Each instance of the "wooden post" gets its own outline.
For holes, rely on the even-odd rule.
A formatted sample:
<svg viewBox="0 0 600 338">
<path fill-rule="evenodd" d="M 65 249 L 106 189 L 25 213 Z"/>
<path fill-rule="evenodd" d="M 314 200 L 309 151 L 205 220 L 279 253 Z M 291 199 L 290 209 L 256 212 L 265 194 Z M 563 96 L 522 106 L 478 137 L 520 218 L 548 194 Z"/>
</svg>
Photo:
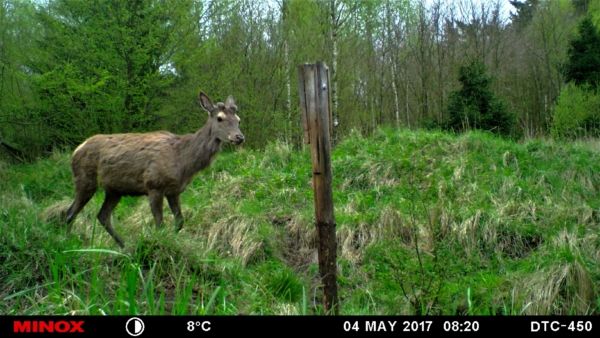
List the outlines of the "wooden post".
<svg viewBox="0 0 600 338">
<path fill-rule="evenodd" d="M 310 144 L 313 170 L 313 182 L 316 223 L 318 234 L 318 252 L 319 270 L 323 284 L 323 302 L 325 311 L 329 314 L 339 314 L 337 290 L 337 271 L 336 254 L 337 247 L 332 190 L 332 178 L 330 154 L 330 137 L 332 129 L 329 89 L 329 72 L 327 66 L 322 61 L 316 64 L 306 64 L 298 66 L 299 78 L 299 87 L 300 103 L 306 143 Z"/>
</svg>

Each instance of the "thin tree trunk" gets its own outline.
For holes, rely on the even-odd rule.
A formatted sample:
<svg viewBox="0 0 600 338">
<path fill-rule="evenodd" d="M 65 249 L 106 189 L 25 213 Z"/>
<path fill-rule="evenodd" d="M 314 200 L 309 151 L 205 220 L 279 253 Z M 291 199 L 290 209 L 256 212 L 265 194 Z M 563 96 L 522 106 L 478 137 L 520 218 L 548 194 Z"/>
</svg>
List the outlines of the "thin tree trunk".
<svg viewBox="0 0 600 338">
<path fill-rule="evenodd" d="M 392 87 L 394 98 L 394 103 L 395 117 L 396 125 L 399 129 L 400 125 L 399 100 L 398 94 L 398 91 L 396 81 L 396 66 L 394 61 L 392 57 L 391 60 L 391 69 L 392 83 Z"/>
<path fill-rule="evenodd" d="M 287 16 L 288 14 L 288 0 L 283 0 L 281 9 L 282 13 L 282 19 L 284 40 L 283 44 L 284 54 L 284 62 L 286 81 L 286 100 L 285 107 L 287 114 L 287 132 L 286 139 L 291 140 L 293 134 L 292 129 L 292 123 L 291 100 L 291 72 L 290 74 L 291 67 L 289 53 L 289 40 Z"/>
<path fill-rule="evenodd" d="M 338 90 L 337 67 L 338 52 L 337 39 L 338 22 L 336 4 L 335 0 L 330 0 L 330 20 L 331 18 L 330 36 L 332 47 L 332 65 L 331 69 L 332 95 L 332 109 L 333 125 L 338 126 Z M 332 139 L 334 144 L 337 138 L 335 129 L 334 127 L 332 134 Z"/>
<path fill-rule="evenodd" d="M 285 108 L 287 113 L 288 133 L 287 138 L 290 139 L 292 134 L 291 130 L 292 128 L 291 123 L 292 119 L 291 106 L 291 85 L 290 70 L 289 47 L 287 38 L 286 36 L 284 43 L 284 65 L 286 68 L 286 101 Z"/>
<path fill-rule="evenodd" d="M 332 111 L 334 119 L 334 124 L 338 124 L 338 90 L 337 67 L 338 52 L 337 41 L 337 32 L 332 33 L 332 52 L 333 50 L 332 57 L 332 83 L 333 81 L 332 90 L 332 103 L 333 107 Z"/>
<path fill-rule="evenodd" d="M 386 2 L 385 8 L 386 10 L 386 28 L 385 32 L 388 38 L 386 39 L 390 53 L 389 59 L 391 71 L 392 84 L 392 88 L 394 99 L 394 112 L 396 127 L 399 128 L 400 126 L 399 100 L 398 93 L 396 71 L 396 65 L 394 55 L 395 48 L 391 45 L 393 40 L 392 27 L 391 11 L 389 2 Z"/>
<path fill-rule="evenodd" d="M 406 86 L 405 93 L 405 101 L 406 105 L 405 110 L 406 116 L 406 120 L 408 128 L 410 128 L 411 127 L 409 115 L 409 83 L 407 79 L 405 79 Z"/>
</svg>

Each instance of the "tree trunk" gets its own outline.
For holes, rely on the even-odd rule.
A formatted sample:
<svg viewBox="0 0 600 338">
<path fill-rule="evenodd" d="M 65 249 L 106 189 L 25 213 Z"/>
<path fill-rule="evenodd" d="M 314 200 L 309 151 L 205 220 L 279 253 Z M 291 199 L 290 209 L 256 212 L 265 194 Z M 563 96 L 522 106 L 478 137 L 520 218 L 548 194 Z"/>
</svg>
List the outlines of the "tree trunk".
<svg viewBox="0 0 600 338">
<path fill-rule="evenodd" d="M 336 1 L 332 0 L 330 2 L 330 34 L 332 53 L 331 81 L 332 83 L 331 91 L 332 95 L 332 107 L 333 127 L 337 126 L 339 122 L 338 115 L 338 87 L 337 70 L 338 48 L 337 44 L 338 22 L 337 14 Z M 331 137 L 334 144 L 337 139 L 335 129 L 334 127 Z"/>
<path fill-rule="evenodd" d="M 282 0 L 282 5 L 281 10 L 283 39 L 284 65 L 285 69 L 286 93 L 285 109 L 287 114 L 287 124 L 286 139 L 291 140 L 293 135 L 292 128 L 291 96 L 291 76 L 290 71 L 291 67 L 290 60 L 289 51 L 288 8 L 288 0 Z"/>
<path fill-rule="evenodd" d="M 394 61 L 392 57 L 391 60 L 391 71 L 392 83 L 392 87 L 394 98 L 394 103 L 395 119 L 396 125 L 399 129 L 400 125 L 400 121 L 399 102 L 398 91 L 396 81 L 396 66 Z"/>
<path fill-rule="evenodd" d="M 406 120 L 408 128 L 412 127 L 411 126 L 409 116 L 409 84 L 408 79 L 405 79 L 406 86 L 405 91 L 405 99 L 406 107 L 405 105 Z"/>
<path fill-rule="evenodd" d="M 391 11 L 389 2 L 386 2 L 385 8 L 386 10 L 386 28 L 384 32 L 387 36 L 386 39 L 388 46 L 387 46 L 390 54 L 389 58 L 391 73 L 392 90 L 394 98 L 394 114 L 396 126 L 398 129 L 400 126 L 400 119 L 398 90 L 396 80 L 397 82 L 396 62 L 395 64 L 396 59 L 394 56 L 394 51 L 397 49 L 392 45 L 393 37 L 392 30 L 392 26 Z"/>
<path fill-rule="evenodd" d="M 289 47 L 287 39 L 287 37 L 284 43 L 284 62 L 286 69 L 286 103 L 285 107 L 287 114 L 288 121 L 291 121 L 292 118 L 291 113 L 291 87 L 290 70 Z"/>
</svg>

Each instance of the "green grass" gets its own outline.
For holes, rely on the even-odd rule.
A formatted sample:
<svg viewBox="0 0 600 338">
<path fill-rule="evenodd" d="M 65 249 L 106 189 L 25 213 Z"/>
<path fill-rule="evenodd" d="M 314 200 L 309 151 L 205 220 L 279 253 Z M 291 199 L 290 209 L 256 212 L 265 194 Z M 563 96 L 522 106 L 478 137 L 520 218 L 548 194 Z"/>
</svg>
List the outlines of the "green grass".
<svg viewBox="0 0 600 338">
<path fill-rule="evenodd" d="M 334 195 L 338 237 L 338 262 L 341 314 L 600 314 L 600 155 L 596 142 L 557 143 L 550 140 L 534 140 L 518 143 L 474 131 L 460 136 L 438 132 L 383 130 L 368 138 L 353 133 L 333 150 Z M 165 227 L 156 230 L 145 198 L 124 198 L 113 215 L 114 226 L 126 241 L 126 249 L 120 250 L 95 219 L 103 197 L 100 191 L 77 218 L 70 236 L 54 217 L 70 203 L 73 191 L 68 153 L 60 153 L 27 165 L 0 165 L 0 314 L 321 314 L 310 162 L 309 152 L 294 150 L 286 144 L 272 143 L 262 151 L 242 149 L 220 154 L 212 167 L 200 173 L 181 196 L 186 223 L 181 233 L 175 234 L 171 212 L 165 208 Z"/>
</svg>

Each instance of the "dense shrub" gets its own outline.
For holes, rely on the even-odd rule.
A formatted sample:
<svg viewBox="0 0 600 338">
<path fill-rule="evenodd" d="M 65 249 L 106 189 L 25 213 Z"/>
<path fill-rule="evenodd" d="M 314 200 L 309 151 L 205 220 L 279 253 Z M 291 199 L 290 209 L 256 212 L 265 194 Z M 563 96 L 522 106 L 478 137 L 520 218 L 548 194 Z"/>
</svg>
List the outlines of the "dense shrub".
<svg viewBox="0 0 600 338">
<path fill-rule="evenodd" d="M 599 136 L 600 136 L 600 96 L 597 91 L 587 87 L 581 87 L 571 83 L 562 89 L 555 108 L 552 130 L 553 136 L 560 137 Z"/>
</svg>

